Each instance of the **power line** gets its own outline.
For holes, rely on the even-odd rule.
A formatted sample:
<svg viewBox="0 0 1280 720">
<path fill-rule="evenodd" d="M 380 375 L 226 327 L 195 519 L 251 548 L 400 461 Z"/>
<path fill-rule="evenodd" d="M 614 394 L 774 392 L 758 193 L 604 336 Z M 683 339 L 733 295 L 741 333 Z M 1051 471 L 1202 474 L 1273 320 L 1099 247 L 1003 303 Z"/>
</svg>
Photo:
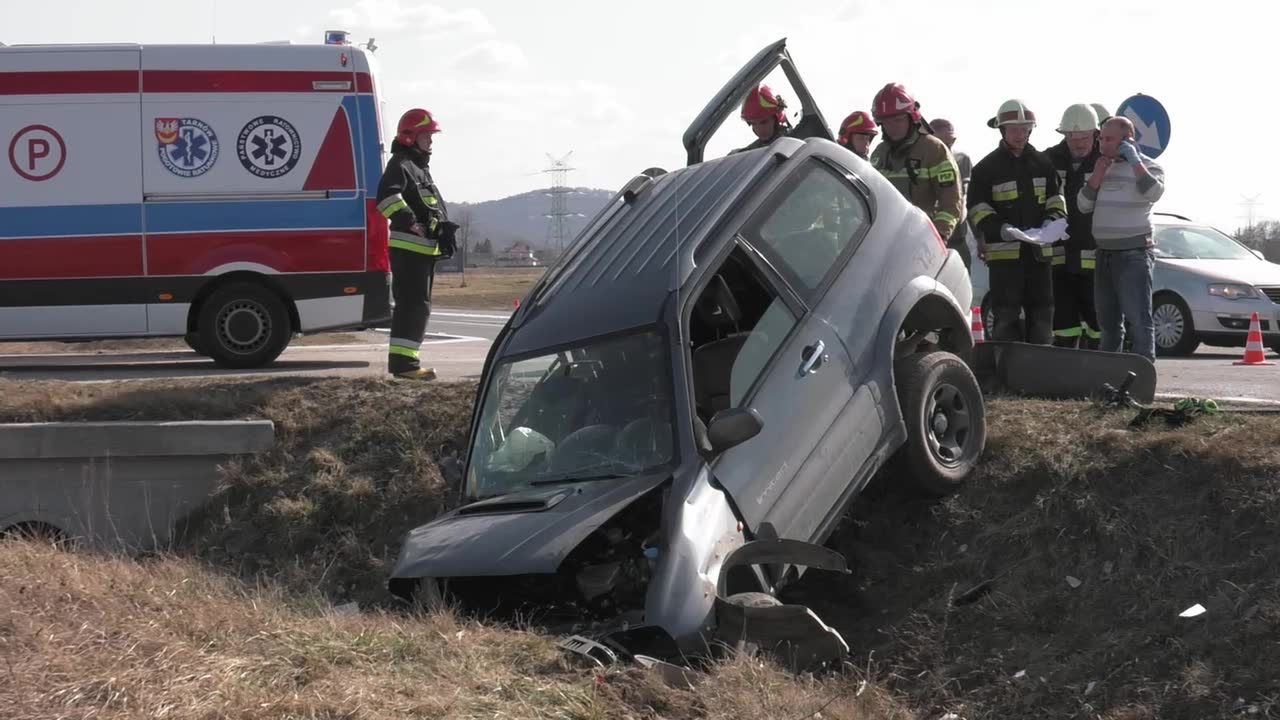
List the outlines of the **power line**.
<svg viewBox="0 0 1280 720">
<path fill-rule="evenodd" d="M 569 240 L 568 217 L 584 217 L 579 213 L 570 212 L 567 207 L 567 196 L 574 193 L 566 186 L 567 173 L 576 169 L 568 165 L 568 160 L 573 151 L 570 152 L 558 160 L 547 153 L 547 157 L 551 165 L 541 172 L 551 174 L 552 182 L 548 194 L 551 199 L 550 211 L 544 216 L 548 218 L 547 233 L 547 245 L 557 256 L 562 253 Z"/>
<path fill-rule="evenodd" d="M 1241 196 L 1244 201 L 1238 204 L 1246 208 L 1247 227 L 1252 228 L 1255 224 L 1255 210 L 1260 204 L 1259 199 L 1262 195 L 1255 195 L 1251 197 Z"/>
</svg>

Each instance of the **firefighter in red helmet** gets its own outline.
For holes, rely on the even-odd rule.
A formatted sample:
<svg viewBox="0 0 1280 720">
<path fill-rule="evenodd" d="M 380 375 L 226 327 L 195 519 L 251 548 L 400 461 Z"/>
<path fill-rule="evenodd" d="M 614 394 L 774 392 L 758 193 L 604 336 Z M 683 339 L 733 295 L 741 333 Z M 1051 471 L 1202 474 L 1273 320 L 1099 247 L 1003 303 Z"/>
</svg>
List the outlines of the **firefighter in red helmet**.
<svg viewBox="0 0 1280 720">
<path fill-rule="evenodd" d="M 740 116 L 751 128 L 757 140 L 745 147 L 732 151 L 730 154 L 766 147 L 778 138 L 786 136 L 791 130 L 785 112 L 787 105 L 783 99 L 777 95 L 766 85 L 761 85 L 749 92 L 743 103 Z"/>
<path fill-rule="evenodd" d="M 842 121 L 837 139 L 839 144 L 847 148 L 865 160 L 869 160 L 871 145 L 878 133 L 878 127 L 870 114 L 864 111 L 854 111 Z"/>
<path fill-rule="evenodd" d="M 433 380 L 436 376 L 434 369 L 421 367 L 419 355 L 429 316 L 435 264 L 438 259 L 453 257 L 457 224 L 449 222 L 446 205 L 430 174 L 429 167 L 433 136 L 442 129 L 431 112 L 421 108 L 408 110 L 400 119 L 389 162 L 382 176 L 376 197 L 378 209 L 390 222 L 389 247 L 394 305 L 390 331 L 388 370 L 393 376 L 412 379 Z"/>
<path fill-rule="evenodd" d="M 953 155 L 947 145 L 932 133 L 920 112 L 920 106 L 901 84 L 889 83 L 878 92 L 873 100 L 872 115 L 884 133 L 884 140 L 873 153 L 870 161 L 912 204 L 924 211 L 931 220 L 942 238 L 949 238 L 964 216 L 963 202 L 958 168 Z"/>
</svg>

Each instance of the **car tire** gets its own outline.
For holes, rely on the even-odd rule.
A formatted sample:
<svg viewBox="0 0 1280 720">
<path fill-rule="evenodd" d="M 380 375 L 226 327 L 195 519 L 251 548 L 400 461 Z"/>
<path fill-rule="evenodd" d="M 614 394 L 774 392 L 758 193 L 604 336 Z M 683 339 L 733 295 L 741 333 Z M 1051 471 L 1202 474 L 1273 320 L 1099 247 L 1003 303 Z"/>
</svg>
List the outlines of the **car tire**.
<svg viewBox="0 0 1280 720">
<path fill-rule="evenodd" d="M 185 344 L 194 352 L 201 355 L 208 355 L 202 348 L 198 333 L 192 332 L 186 334 L 183 339 Z"/>
<path fill-rule="evenodd" d="M 939 351 L 913 354 L 899 360 L 895 366 L 897 392 L 907 432 L 907 442 L 897 451 L 897 464 L 912 486 L 920 493 L 935 498 L 945 497 L 959 489 L 975 467 L 984 448 L 986 436 L 984 399 L 978 383 L 968 365 L 953 353 Z"/>
<path fill-rule="evenodd" d="M 1196 335 L 1190 310 L 1181 298 L 1171 293 L 1160 293 L 1154 298 L 1152 310 L 1152 320 L 1155 331 L 1157 356 L 1173 357 L 1191 355 L 1201 343 Z"/>
<path fill-rule="evenodd" d="M 234 282 L 218 288 L 202 303 L 197 322 L 197 345 L 220 367 L 235 369 L 255 368 L 269 364 L 281 354 L 291 339 L 292 331 L 289 314 L 284 302 L 278 295 L 261 284 L 249 282 Z"/>
</svg>

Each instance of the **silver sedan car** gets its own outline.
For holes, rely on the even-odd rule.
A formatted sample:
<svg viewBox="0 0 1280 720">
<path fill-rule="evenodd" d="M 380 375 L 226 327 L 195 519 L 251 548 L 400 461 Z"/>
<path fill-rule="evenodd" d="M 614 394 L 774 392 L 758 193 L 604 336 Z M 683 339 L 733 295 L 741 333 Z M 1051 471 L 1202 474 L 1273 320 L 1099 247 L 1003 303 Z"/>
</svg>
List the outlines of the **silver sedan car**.
<svg viewBox="0 0 1280 720">
<path fill-rule="evenodd" d="M 1264 340 L 1273 350 L 1280 352 L 1280 264 L 1268 262 L 1259 251 L 1252 250 L 1219 230 L 1179 215 L 1157 212 L 1153 216 L 1156 261 L 1153 276 L 1153 315 L 1157 353 L 1162 356 L 1190 355 L 1201 343 L 1224 347 L 1244 346 L 1253 311 L 1258 313 Z M 985 325 L 991 327 L 990 309 L 985 297 L 989 285 L 987 267 L 977 256 L 970 236 L 971 252 L 974 258 L 972 277 L 975 301 L 982 307 Z"/>
</svg>

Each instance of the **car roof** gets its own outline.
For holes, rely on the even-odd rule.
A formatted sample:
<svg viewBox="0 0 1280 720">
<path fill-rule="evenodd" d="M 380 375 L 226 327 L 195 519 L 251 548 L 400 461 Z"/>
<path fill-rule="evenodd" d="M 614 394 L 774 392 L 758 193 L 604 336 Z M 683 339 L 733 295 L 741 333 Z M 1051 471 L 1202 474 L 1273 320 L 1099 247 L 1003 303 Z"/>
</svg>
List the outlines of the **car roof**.
<svg viewBox="0 0 1280 720">
<path fill-rule="evenodd" d="M 1163 225 L 1201 225 L 1204 223 L 1198 223 L 1185 216 L 1173 213 L 1163 212 L 1152 212 L 1152 224 Z"/>
<path fill-rule="evenodd" d="M 530 292 L 527 302 L 516 312 L 504 355 L 519 354 L 563 346 L 588 338 L 657 323 L 669 294 L 685 286 L 694 275 L 694 252 L 746 190 L 776 165 L 776 154 L 791 155 L 803 142 L 784 138 L 768 148 L 734 154 L 665 173 L 636 176 L 582 231 L 564 255 Z"/>
</svg>

